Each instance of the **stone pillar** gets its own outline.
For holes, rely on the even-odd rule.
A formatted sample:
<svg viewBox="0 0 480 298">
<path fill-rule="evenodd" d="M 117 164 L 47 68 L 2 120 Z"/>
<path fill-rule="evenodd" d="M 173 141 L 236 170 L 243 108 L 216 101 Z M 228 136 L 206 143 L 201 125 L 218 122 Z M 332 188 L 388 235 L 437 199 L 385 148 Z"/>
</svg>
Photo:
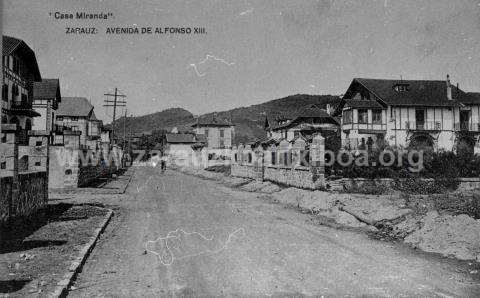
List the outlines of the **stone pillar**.
<svg viewBox="0 0 480 298">
<path fill-rule="evenodd" d="M 257 150 L 253 153 L 255 154 L 254 166 L 255 176 L 255 180 L 258 181 L 262 181 L 263 183 L 264 175 L 264 152 L 261 150 Z"/>
<path fill-rule="evenodd" d="M 1 149 L 0 151 L 2 156 L 1 161 L 5 163 L 5 169 L 0 170 L 3 172 L 5 171 L 5 176 L 12 176 L 11 195 L 7 199 L 8 211 L 8 215 L 7 217 L 9 221 L 14 214 L 13 205 L 14 207 L 14 202 L 18 201 L 19 193 L 19 170 L 18 166 L 19 160 L 19 152 L 18 148 L 19 144 L 19 141 L 16 134 L 18 132 L 16 124 L 1 124 Z"/>
<path fill-rule="evenodd" d="M 312 175 L 312 183 L 315 189 L 325 188 L 325 162 L 324 158 L 325 154 L 325 142 L 323 137 L 319 133 L 313 137 L 310 148 L 310 163 Z"/>
</svg>

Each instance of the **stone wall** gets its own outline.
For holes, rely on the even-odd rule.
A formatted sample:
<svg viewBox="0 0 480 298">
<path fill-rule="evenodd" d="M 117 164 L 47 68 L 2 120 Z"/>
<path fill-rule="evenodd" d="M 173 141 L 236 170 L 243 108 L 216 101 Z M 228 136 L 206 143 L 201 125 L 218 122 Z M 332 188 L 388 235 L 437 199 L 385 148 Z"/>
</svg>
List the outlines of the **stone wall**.
<svg viewBox="0 0 480 298">
<path fill-rule="evenodd" d="M 47 184 L 48 186 L 47 173 L 43 171 L 44 172 L 36 172 L 20 173 L 18 176 L 18 195 L 14 196 L 12 192 L 13 182 L 13 177 L 3 177 L 0 179 L 1 187 L 0 210 L 0 224 L 4 224 L 7 220 L 17 218 L 29 216 L 47 204 L 48 199 Z"/>
<path fill-rule="evenodd" d="M 313 179 L 313 175 L 309 168 L 305 167 L 292 168 L 286 167 L 276 167 L 266 166 L 264 172 L 264 180 L 275 182 L 282 184 L 299 188 L 308 189 L 317 189 L 316 185 Z"/>
<path fill-rule="evenodd" d="M 12 193 L 12 181 L 13 177 L 9 176 L 11 177 L 1 177 L 0 180 L 0 223 L 3 223 L 7 221 L 9 217 L 9 213 L 10 209 Z"/>
<path fill-rule="evenodd" d="M 231 165 L 231 176 L 238 177 L 248 178 L 255 179 L 256 177 L 256 173 L 255 169 L 253 165 L 241 165 L 235 163 Z"/>
<path fill-rule="evenodd" d="M 371 179 L 363 178 L 341 178 L 343 179 L 332 180 L 327 182 L 327 186 L 330 190 L 337 191 L 347 191 L 355 187 L 382 187 L 388 189 L 394 189 L 395 185 L 395 180 L 390 178 Z M 459 178 L 459 184 L 457 189 L 463 191 L 473 190 L 476 189 L 480 189 L 480 178 Z M 433 179 L 425 178 L 421 180 L 428 181 L 432 181 Z"/>
<path fill-rule="evenodd" d="M 48 203 L 48 172 L 46 171 L 49 162 L 48 155 L 49 148 L 48 141 L 48 134 L 42 131 L 19 131 L 16 125 L 9 124 L 5 125 L 3 123 L 1 128 L 0 155 L 0 226 L 3 227 L 6 222 L 14 219 L 28 217 Z M 18 136 L 22 135 L 22 139 Z"/>
<path fill-rule="evenodd" d="M 231 176 L 250 178 L 260 181 L 266 180 L 290 186 L 307 189 L 322 189 L 325 187 L 324 164 L 324 138 L 320 135 L 316 135 L 307 144 L 307 140 L 300 138 L 296 139 L 292 146 L 290 141 L 283 140 L 279 142 L 278 146 L 274 144 L 267 148 L 260 146 L 253 148 L 248 145 L 242 145 L 232 148 L 232 153 Z"/>
</svg>

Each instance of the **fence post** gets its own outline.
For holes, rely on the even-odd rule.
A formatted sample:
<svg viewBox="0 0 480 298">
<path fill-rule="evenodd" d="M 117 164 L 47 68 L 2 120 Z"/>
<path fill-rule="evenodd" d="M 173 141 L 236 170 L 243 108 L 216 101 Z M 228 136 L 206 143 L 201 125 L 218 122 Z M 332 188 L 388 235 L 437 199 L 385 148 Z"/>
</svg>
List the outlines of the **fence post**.
<svg viewBox="0 0 480 298">
<path fill-rule="evenodd" d="M 325 144 L 324 139 L 319 133 L 313 137 L 312 142 L 310 148 L 311 170 L 312 174 L 312 182 L 315 189 L 324 188 L 325 184 L 325 159 L 324 161 L 325 153 Z"/>
<path fill-rule="evenodd" d="M 255 171 L 255 179 L 258 181 L 263 181 L 264 177 L 264 152 L 261 150 L 256 149 L 254 153 L 255 153 L 254 169 Z"/>
</svg>

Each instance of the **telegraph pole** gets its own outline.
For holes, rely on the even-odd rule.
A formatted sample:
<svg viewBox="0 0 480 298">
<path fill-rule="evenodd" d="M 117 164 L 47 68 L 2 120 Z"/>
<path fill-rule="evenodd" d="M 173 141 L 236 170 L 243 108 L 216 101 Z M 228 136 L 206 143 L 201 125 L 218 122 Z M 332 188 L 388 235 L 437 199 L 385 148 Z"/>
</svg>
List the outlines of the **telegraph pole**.
<svg viewBox="0 0 480 298">
<path fill-rule="evenodd" d="M 123 125 L 123 150 L 125 150 L 126 146 L 126 127 L 127 113 L 127 109 L 125 109 Z"/>
<path fill-rule="evenodd" d="M 103 95 L 107 96 L 107 99 L 104 100 L 104 107 L 113 107 L 113 111 L 112 130 L 112 139 L 115 140 L 115 128 L 116 112 L 116 108 L 119 107 L 126 107 L 126 95 L 122 94 L 119 94 L 118 90 L 119 89 L 115 88 L 114 94 L 107 93 Z M 124 100 L 119 101 L 118 98 L 122 98 Z M 113 100 L 112 100 L 108 98 L 113 97 Z"/>
</svg>

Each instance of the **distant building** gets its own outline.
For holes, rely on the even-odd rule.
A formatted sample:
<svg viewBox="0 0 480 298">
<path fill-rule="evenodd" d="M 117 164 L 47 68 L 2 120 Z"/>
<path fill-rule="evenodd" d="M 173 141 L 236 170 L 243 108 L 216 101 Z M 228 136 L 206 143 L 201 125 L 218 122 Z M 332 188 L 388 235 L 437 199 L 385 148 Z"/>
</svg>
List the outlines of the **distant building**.
<svg viewBox="0 0 480 298">
<path fill-rule="evenodd" d="M 265 126 L 267 133 L 267 139 L 271 139 L 280 140 L 284 139 L 288 141 L 291 141 L 299 137 L 307 138 L 311 138 L 314 134 L 319 133 L 325 137 L 336 133 L 339 128 L 339 124 L 337 120 L 328 114 L 326 110 L 320 108 L 313 104 L 304 107 L 297 111 L 287 115 L 278 116 L 272 119 L 272 117 L 266 117 Z"/>
<path fill-rule="evenodd" d="M 234 125 L 230 121 L 226 120 L 218 119 L 214 113 L 211 117 L 202 117 L 198 118 L 196 123 L 192 125 L 194 132 L 198 135 L 205 135 L 208 149 L 231 149 L 234 136 Z"/>
<path fill-rule="evenodd" d="M 467 150 L 479 152 L 477 144 L 480 136 L 480 97 L 478 93 L 467 93 L 452 85 L 447 74 L 447 80 L 395 80 L 354 78 L 334 114 L 342 117 L 341 125 L 342 137 L 342 144 L 345 148 L 354 149 L 368 143 L 375 145 L 387 144 L 404 147 L 414 146 L 429 147 L 435 150 L 442 149 L 454 151 L 460 147 Z"/>
<path fill-rule="evenodd" d="M 2 111 L 1 123 L 9 124 L 16 124 L 25 130 L 31 130 L 33 125 L 32 118 L 41 115 L 32 108 L 33 98 L 33 83 L 42 81 L 34 51 L 23 41 L 13 37 L 3 36 L 2 60 L 3 72 L 2 99 L 1 105 Z"/>
<path fill-rule="evenodd" d="M 202 149 L 206 147 L 207 143 L 206 135 L 201 135 L 190 133 L 167 133 L 164 151 L 165 155 L 167 155 L 169 159 L 169 162 L 174 164 L 178 166 L 192 166 L 193 163 L 197 162 L 197 165 L 201 165 L 202 161 L 200 153 Z"/>
<path fill-rule="evenodd" d="M 40 116 L 34 119 L 34 126 L 36 130 L 42 130 L 50 133 L 55 130 L 55 121 L 56 111 L 61 100 L 61 96 L 59 79 L 42 79 L 42 82 L 34 82 L 33 89 L 33 97 L 34 95 L 33 106 L 34 110 L 40 114 Z"/>
</svg>

